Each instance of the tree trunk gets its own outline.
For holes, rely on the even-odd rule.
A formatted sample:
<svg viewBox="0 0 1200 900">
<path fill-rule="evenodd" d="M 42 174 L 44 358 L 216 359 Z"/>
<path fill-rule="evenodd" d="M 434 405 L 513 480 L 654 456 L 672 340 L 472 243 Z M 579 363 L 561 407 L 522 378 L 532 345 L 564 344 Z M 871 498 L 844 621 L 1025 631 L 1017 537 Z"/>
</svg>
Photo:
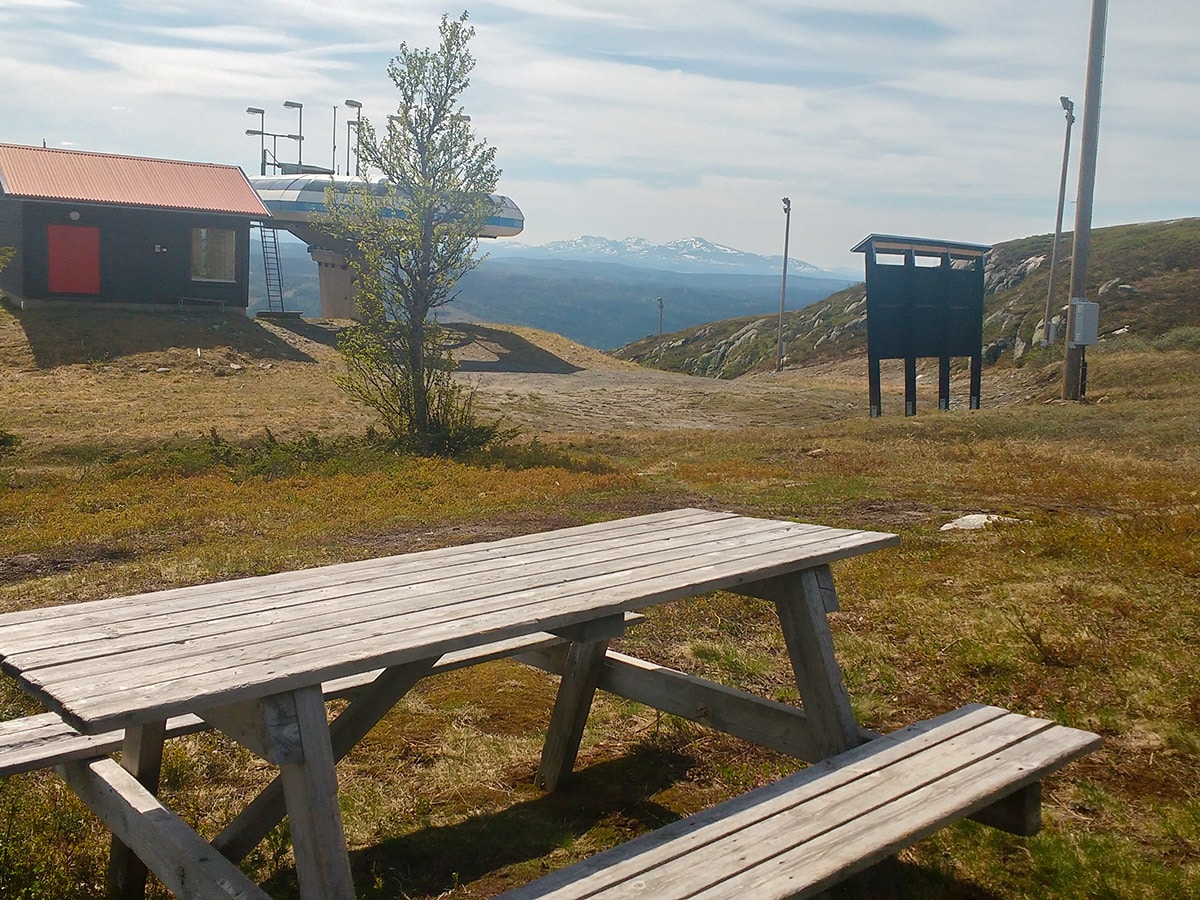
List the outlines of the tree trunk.
<svg viewBox="0 0 1200 900">
<path fill-rule="evenodd" d="M 425 356 L 424 339 L 425 327 L 424 314 L 419 317 L 413 316 L 410 320 L 409 351 L 413 401 L 412 420 L 413 431 L 418 437 L 425 438 L 429 433 L 428 391 L 425 376 Z"/>
</svg>

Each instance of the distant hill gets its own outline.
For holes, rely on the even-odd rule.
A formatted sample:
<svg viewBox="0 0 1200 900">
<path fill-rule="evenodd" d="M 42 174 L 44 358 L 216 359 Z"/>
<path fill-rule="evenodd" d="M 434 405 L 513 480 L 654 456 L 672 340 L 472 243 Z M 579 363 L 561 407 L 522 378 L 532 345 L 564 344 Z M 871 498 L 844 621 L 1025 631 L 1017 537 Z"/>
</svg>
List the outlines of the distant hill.
<svg viewBox="0 0 1200 900">
<path fill-rule="evenodd" d="M 1131 334 L 1151 341 L 1181 327 L 1200 327 L 1200 218 L 1100 228 L 1093 231 L 1087 296 L 1101 304 L 1101 338 Z M 986 359 L 1022 359 L 1040 331 L 1044 317 L 1053 235 L 1046 234 L 997 244 L 987 256 L 984 337 Z M 778 321 L 776 316 L 752 316 L 716 321 L 667 335 L 639 340 L 617 350 L 617 357 L 668 370 L 726 378 L 775 367 Z M 784 316 L 785 365 L 798 366 L 866 351 L 866 292 L 860 283 Z M 1063 259 L 1055 310 L 1066 316 L 1072 235 L 1063 237 Z"/>
<path fill-rule="evenodd" d="M 763 258 L 722 247 L 711 252 L 731 254 L 741 260 L 737 265 L 719 263 L 705 268 L 694 253 L 690 263 L 677 263 L 689 271 L 674 271 L 603 259 L 576 259 L 553 252 L 528 258 L 498 251 L 462 281 L 460 297 L 437 313 L 444 321 L 474 321 L 527 326 L 555 332 L 596 349 L 612 349 L 659 330 L 658 297 L 663 299 L 663 330 L 674 331 L 714 320 L 765 313 L 779 309 L 780 273 L 756 274 L 755 269 L 770 268 Z M 303 244 L 288 240 L 280 243 L 284 271 L 285 307 L 309 317 L 320 317 L 318 273 Z M 820 299 L 849 283 L 844 277 L 795 274 L 789 261 L 788 304 L 792 309 Z M 266 308 L 261 255 L 257 242 L 252 243 L 251 310 Z M 718 247 L 698 238 L 687 244 L 695 251 Z M 502 243 L 484 245 L 484 251 L 496 250 Z M 795 260 L 801 274 L 807 265 Z"/>
</svg>

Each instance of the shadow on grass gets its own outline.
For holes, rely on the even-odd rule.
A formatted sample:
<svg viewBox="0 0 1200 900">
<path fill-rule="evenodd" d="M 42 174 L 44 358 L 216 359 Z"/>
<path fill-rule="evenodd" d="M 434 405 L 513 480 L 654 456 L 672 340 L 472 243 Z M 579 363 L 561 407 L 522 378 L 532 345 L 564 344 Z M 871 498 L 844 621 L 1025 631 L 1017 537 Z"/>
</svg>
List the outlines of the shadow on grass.
<svg viewBox="0 0 1200 900">
<path fill-rule="evenodd" d="M 577 372 L 581 369 L 512 332 L 476 324 L 455 322 L 443 325 L 453 355 L 458 363 L 458 372 L 499 372 L 565 374 Z M 318 321 L 283 317 L 270 319 L 272 325 L 317 343 L 336 348 L 341 327 Z"/>
<path fill-rule="evenodd" d="M 270 322 L 274 327 L 285 330 L 316 343 L 333 348 L 337 348 L 337 338 L 343 327 L 326 323 L 322 320 L 308 320 L 298 317 L 270 317 L 263 315 L 263 319 Z"/>
<path fill-rule="evenodd" d="M 607 842 L 623 842 L 644 831 L 655 829 L 680 817 L 649 798 L 683 779 L 694 761 L 680 754 L 642 748 L 627 756 L 578 770 L 566 787 L 497 812 L 474 816 L 451 825 L 428 827 L 350 854 L 359 898 L 435 897 L 457 886 L 491 876 L 502 886 L 532 879 L 545 871 L 538 861 L 595 829 L 609 832 Z M 263 886 L 273 896 L 295 896 L 294 871 L 287 871 Z M 535 869 L 511 877 L 497 870 L 534 863 Z"/>
<path fill-rule="evenodd" d="M 470 896 L 490 896 L 539 877 L 569 862 L 571 844 L 589 834 L 597 844 L 618 844 L 681 819 L 679 815 L 651 798 L 685 779 L 695 760 L 685 755 L 644 746 L 624 757 L 577 770 L 565 789 L 516 804 L 494 813 L 476 815 L 450 825 L 427 827 L 350 854 L 357 894 L 359 898 L 440 897 L 471 883 Z M 856 891 L 865 886 L 898 885 L 905 897 L 953 900 L 1001 900 L 1000 895 L 954 877 L 949 861 L 946 871 L 904 863 L 887 864 L 865 885 L 839 885 L 832 890 L 833 900 L 861 896 Z M 292 898 L 299 895 L 294 870 L 288 868 L 263 886 L 272 896 Z M 554 860 L 558 850 L 567 850 L 566 858 Z"/>
<path fill-rule="evenodd" d="M 502 372 L 560 374 L 571 374 L 581 369 L 512 332 L 474 324 L 455 322 L 444 326 L 452 341 L 451 349 L 459 363 L 459 372 Z M 488 358 L 470 358 L 471 352 Z"/>
<path fill-rule="evenodd" d="M 133 355 L 179 348 L 210 350 L 227 348 L 257 359 L 311 362 L 316 360 L 252 321 L 237 315 L 188 310 L 179 312 L 128 310 L 78 304 L 64 304 L 24 310 L 7 307 L 23 329 L 37 368 L 48 369 L 65 365 L 106 362 Z"/>
</svg>

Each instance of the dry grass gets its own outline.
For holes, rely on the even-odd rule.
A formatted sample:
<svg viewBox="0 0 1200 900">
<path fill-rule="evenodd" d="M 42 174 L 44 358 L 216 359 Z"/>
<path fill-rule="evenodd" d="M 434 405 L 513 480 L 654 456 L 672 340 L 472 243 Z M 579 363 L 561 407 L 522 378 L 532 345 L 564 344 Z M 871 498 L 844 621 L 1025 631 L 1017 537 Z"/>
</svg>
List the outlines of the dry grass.
<svg viewBox="0 0 1200 900">
<path fill-rule="evenodd" d="M 321 335 L 267 330 L 283 344 L 270 359 L 254 355 L 261 327 L 239 322 L 235 339 L 201 346 L 201 357 L 249 363 L 226 377 L 182 362 L 163 374 L 152 364 L 182 357 L 144 342 L 100 360 L 37 361 L 23 323 L 0 312 L 0 359 L 8 398 L 0 425 L 25 440 L 0 466 L 0 609 L 29 607 L 487 538 L 685 504 L 896 531 L 902 546 L 835 567 L 844 610 L 832 620 L 847 681 L 863 724 L 885 730 L 974 700 L 991 702 L 1101 731 L 1106 747 L 1048 782 L 1046 832 L 1027 841 L 967 824 L 949 829 L 904 856 L 912 897 L 1143 897 L 1200 895 L 1200 682 L 1194 666 L 1200 650 L 1200 416 L 1195 353 L 1109 350 L 1092 354 L 1092 405 L 1053 404 L 1054 367 L 986 371 L 982 409 L 865 419 L 857 362 L 723 385 L 597 369 L 519 374 L 478 371 L 484 400 L 515 412 L 541 444 L 520 460 L 426 461 L 375 457 L 343 438 L 361 433 L 368 419 L 329 386 L 335 360 Z M 554 681 L 515 664 L 498 663 L 424 681 L 342 765 L 343 802 L 359 893 L 368 897 L 482 897 L 789 771 L 793 762 L 612 698 L 601 698 L 588 728 L 574 788 L 544 797 L 531 784 Z M 0 780 L 0 896 L 99 897 L 105 832 L 49 773 Z M 760 602 L 719 594 L 658 608 L 624 640 L 630 651 L 787 701 L 796 696 L 770 609 Z M 188 739 L 170 752 L 165 792 L 170 804 L 207 835 L 215 833 L 267 770 L 227 740 L 211 735 Z M 267 426 L 281 438 L 319 433 L 324 450 L 299 469 L 258 475 L 243 463 L 215 463 L 176 435 L 202 440 L 212 428 L 231 442 L 259 442 Z M 277 832 L 247 861 L 251 872 L 283 897 L 293 892 L 288 842 Z M 940 532 L 939 525 L 965 512 L 1003 512 L 1020 524 L 976 532 Z M 33 711 L 11 682 L 0 681 L 0 717 Z M 570 368 L 589 364 L 586 353 L 542 346 Z M 888 409 L 898 408 L 898 382 L 891 378 Z"/>
</svg>

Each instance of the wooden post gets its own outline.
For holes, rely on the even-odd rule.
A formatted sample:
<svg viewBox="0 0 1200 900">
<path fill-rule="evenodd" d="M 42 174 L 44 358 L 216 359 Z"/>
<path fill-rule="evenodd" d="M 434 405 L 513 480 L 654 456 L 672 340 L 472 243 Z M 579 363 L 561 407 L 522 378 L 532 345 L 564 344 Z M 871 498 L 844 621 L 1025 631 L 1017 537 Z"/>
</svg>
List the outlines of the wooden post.
<svg viewBox="0 0 1200 900">
<path fill-rule="evenodd" d="M 560 782 L 573 769 L 594 694 L 599 681 L 608 645 L 608 638 L 588 641 L 573 641 L 568 649 L 560 686 L 557 694 L 535 783 L 547 791 L 554 791 Z"/>
<path fill-rule="evenodd" d="M 121 758 L 121 766 L 152 794 L 157 794 L 160 779 L 166 722 L 162 721 L 126 729 Z M 111 842 L 106 885 L 108 896 L 114 900 L 142 900 L 145 895 L 147 868 L 134 852 L 114 835 Z"/>
<path fill-rule="evenodd" d="M 916 357 L 907 357 L 904 361 L 905 403 L 905 416 L 915 416 L 917 412 L 917 384 Z"/>
<path fill-rule="evenodd" d="M 946 356 L 939 357 L 939 374 L 938 389 L 939 393 L 938 408 L 944 411 L 949 410 L 950 406 L 950 387 L 951 383 L 950 370 L 950 358 Z"/>
<path fill-rule="evenodd" d="M 881 391 L 881 381 L 880 358 L 874 355 L 869 355 L 868 365 L 869 391 L 869 413 L 871 419 L 882 416 Z"/>
<path fill-rule="evenodd" d="M 359 693 L 355 698 L 338 716 L 329 727 L 334 759 L 340 761 L 419 680 L 429 673 L 436 660 L 430 659 L 387 669 Z M 227 858 L 235 862 L 244 859 L 283 818 L 287 813 L 282 776 L 278 776 L 227 825 L 213 841 L 213 846 Z"/>
<path fill-rule="evenodd" d="M 813 728 L 813 742 L 822 759 L 859 745 L 862 740 L 836 658 L 826 610 L 836 607 L 836 597 L 833 593 L 832 577 L 826 565 L 769 580 L 756 586 L 755 593 L 775 602 L 804 710 Z"/>
<path fill-rule="evenodd" d="M 971 358 L 970 372 L 969 403 L 969 408 L 973 410 L 979 409 L 981 405 L 981 389 L 982 357 L 981 353 L 977 352 Z"/>
<path fill-rule="evenodd" d="M 338 804 L 335 765 L 323 696 L 320 684 L 293 691 L 297 723 L 304 757 L 301 761 L 284 763 L 280 767 L 302 900 L 354 900 L 354 891 L 344 833 Z"/>
</svg>

